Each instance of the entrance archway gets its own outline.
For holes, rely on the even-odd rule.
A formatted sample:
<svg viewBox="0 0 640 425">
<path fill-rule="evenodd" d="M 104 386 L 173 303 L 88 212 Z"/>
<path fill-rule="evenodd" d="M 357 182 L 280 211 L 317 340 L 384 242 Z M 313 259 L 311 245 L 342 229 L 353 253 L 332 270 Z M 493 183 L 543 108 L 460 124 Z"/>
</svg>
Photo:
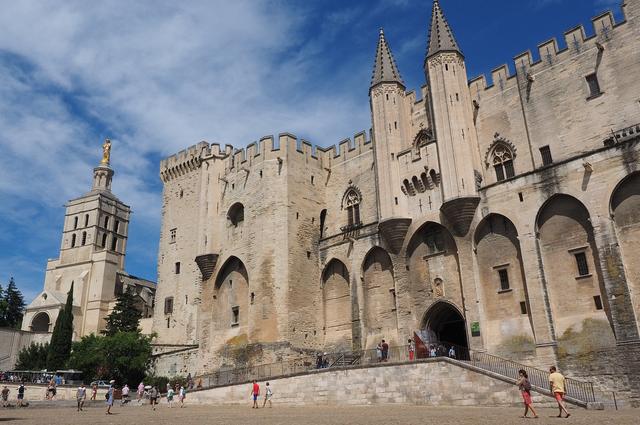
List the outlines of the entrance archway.
<svg viewBox="0 0 640 425">
<path fill-rule="evenodd" d="M 465 320 L 456 307 L 448 302 L 442 301 L 438 301 L 429 308 L 425 314 L 422 325 L 422 328 L 428 340 L 423 342 L 428 343 L 450 343 L 461 347 L 468 348 L 466 328 Z"/>
<path fill-rule="evenodd" d="M 41 312 L 36 314 L 32 321 L 31 326 L 31 331 L 36 332 L 49 332 L 50 320 L 49 315 L 45 312 Z"/>
</svg>

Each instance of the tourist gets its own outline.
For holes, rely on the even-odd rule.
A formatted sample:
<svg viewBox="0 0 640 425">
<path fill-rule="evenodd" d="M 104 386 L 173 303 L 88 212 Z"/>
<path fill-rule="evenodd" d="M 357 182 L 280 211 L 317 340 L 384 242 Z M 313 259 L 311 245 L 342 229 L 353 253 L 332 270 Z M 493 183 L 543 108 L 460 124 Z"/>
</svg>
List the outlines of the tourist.
<svg viewBox="0 0 640 425">
<path fill-rule="evenodd" d="M 317 356 L 316 363 L 316 367 L 317 369 L 321 369 L 323 366 L 323 358 L 322 353 L 318 353 Z"/>
<path fill-rule="evenodd" d="M 268 400 L 270 409 L 272 407 L 272 403 L 271 399 L 272 395 L 272 391 L 269 382 L 266 382 L 265 387 L 265 394 L 264 398 L 263 407 L 264 408 Z"/>
<path fill-rule="evenodd" d="M 172 408 L 172 405 L 175 392 L 174 392 L 173 388 L 170 387 L 172 386 L 168 386 L 167 395 L 168 408 Z"/>
<path fill-rule="evenodd" d="M 203 379 L 204 378 L 200 377 L 199 376 L 196 388 L 199 390 L 203 388 Z"/>
<path fill-rule="evenodd" d="M 158 396 L 158 391 L 155 385 L 151 388 L 149 395 L 151 405 L 153 410 L 155 411 L 156 409 L 157 400 Z"/>
<path fill-rule="evenodd" d="M 86 399 L 86 388 L 84 384 L 82 384 L 78 387 L 76 395 L 77 405 L 77 411 L 83 411 L 83 407 Z"/>
<path fill-rule="evenodd" d="M 558 418 L 562 417 L 562 411 L 566 414 L 567 419 L 570 415 L 566 408 L 564 401 L 565 391 L 565 378 L 562 374 L 558 372 L 555 366 L 550 366 L 550 372 L 549 379 L 551 391 L 556 399 L 559 409 L 559 413 Z"/>
<path fill-rule="evenodd" d="M 98 387 L 96 383 L 93 383 L 92 386 L 92 394 L 90 400 L 96 400 Z"/>
<path fill-rule="evenodd" d="M 183 408 L 184 406 L 184 401 L 186 397 L 187 389 L 182 385 L 181 384 L 179 392 L 179 396 L 180 408 Z"/>
<path fill-rule="evenodd" d="M 252 391 L 251 389 L 251 394 L 253 398 L 253 404 L 252 408 L 256 408 L 257 410 L 258 406 L 259 408 L 257 400 L 260 393 L 260 389 L 259 385 L 256 380 L 253 380 Z"/>
<path fill-rule="evenodd" d="M 448 353 L 449 358 L 456 359 L 456 354 L 454 346 L 451 346 Z"/>
<path fill-rule="evenodd" d="M 434 357 L 433 358 L 437 357 L 437 353 L 435 345 L 431 345 L 430 348 L 430 357 Z"/>
<path fill-rule="evenodd" d="M 17 403 L 17 407 L 22 407 L 23 402 L 24 398 L 24 394 L 26 389 L 23 382 L 21 382 L 19 388 L 18 386 Z"/>
<path fill-rule="evenodd" d="M 126 383 L 122 389 L 122 400 L 121 404 L 123 405 L 129 402 L 129 395 L 130 389 L 127 384 Z"/>
<path fill-rule="evenodd" d="M 382 344 L 380 343 L 379 342 L 376 348 L 376 357 L 378 362 L 381 362 L 383 357 L 382 357 L 383 355 Z"/>
<path fill-rule="evenodd" d="M 389 345 L 386 343 L 384 339 L 380 342 L 382 342 L 381 347 L 382 345 L 382 360 L 385 362 L 389 361 L 388 360 Z"/>
<path fill-rule="evenodd" d="M 144 393 L 144 387 L 145 387 L 143 382 L 140 382 L 140 383 L 137 388 L 137 401 L 140 403 L 142 400 Z"/>
<path fill-rule="evenodd" d="M 7 407 L 8 403 L 8 399 L 10 391 L 8 387 L 5 385 L 1 393 L 2 399 L 2 403 L 3 407 Z"/>
<path fill-rule="evenodd" d="M 53 378 L 51 378 L 48 383 L 46 397 L 47 400 L 53 400 L 53 399 L 55 395 L 55 382 Z"/>
<path fill-rule="evenodd" d="M 115 380 L 111 380 L 109 388 L 106 394 L 105 395 L 106 403 L 108 407 L 107 408 L 106 414 L 108 415 L 112 414 L 111 412 L 111 408 L 113 404 L 114 400 L 114 394 L 115 386 L 114 388 Z"/>
<path fill-rule="evenodd" d="M 408 351 L 409 361 L 413 361 L 415 356 L 415 343 L 413 339 L 408 339 Z"/>
<path fill-rule="evenodd" d="M 194 388 L 194 381 L 190 373 L 189 373 L 187 377 L 187 387 L 190 391 L 191 390 Z"/>
<path fill-rule="evenodd" d="M 516 383 L 522 395 L 525 407 L 525 410 L 522 418 L 526 418 L 529 410 L 532 412 L 534 418 L 538 418 L 538 416 L 532 405 L 531 390 L 531 385 L 526 371 L 520 368 L 519 373 L 519 378 Z"/>
</svg>

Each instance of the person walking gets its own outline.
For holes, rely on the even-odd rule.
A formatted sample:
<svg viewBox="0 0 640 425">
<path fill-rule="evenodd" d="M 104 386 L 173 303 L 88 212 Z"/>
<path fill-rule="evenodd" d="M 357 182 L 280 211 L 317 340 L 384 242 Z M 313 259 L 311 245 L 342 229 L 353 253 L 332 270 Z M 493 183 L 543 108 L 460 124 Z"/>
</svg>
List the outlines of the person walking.
<svg viewBox="0 0 640 425">
<path fill-rule="evenodd" d="M 256 380 L 253 380 L 252 391 L 251 389 L 251 394 L 253 398 L 253 404 L 252 408 L 259 408 L 257 400 L 260 393 L 260 389 L 259 385 Z"/>
<path fill-rule="evenodd" d="M 122 398 L 121 405 L 123 405 L 129 402 L 129 397 L 130 389 L 127 384 L 126 383 L 122 389 Z"/>
<path fill-rule="evenodd" d="M 415 357 L 415 343 L 413 339 L 408 339 L 408 351 L 409 361 L 413 361 Z"/>
<path fill-rule="evenodd" d="M 115 380 L 111 380 L 110 382 L 110 386 L 105 396 L 106 400 L 107 408 L 106 414 L 111 416 L 111 409 L 113 405 L 114 400 Z"/>
<path fill-rule="evenodd" d="M 5 385 L 3 388 L 1 393 L 2 397 L 2 403 L 3 407 L 7 407 L 8 403 L 9 394 L 10 392 L 9 388 Z"/>
<path fill-rule="evenodd" d="M 263 409 L 268 401 L 269 403 L 269 408 L 273 407 L 272 406 L 272 400 L 271 402 L 272 394 L 273 394 L 270 386 L 269 382 L 266 382 L 265 387 L 265 394 L 264 396 Z"/>
<path fill-rule="evenodd" d="M 18 386 L 17 403 L 17 407 L 22 407 L 23 402 L 24 398 L 24 395 L 26 388 L 24 385 L 24 382 L 21 382 L 19 388 Z"/>
<path fill-rule="evenodd" d="M 558 417 L 561 418 L 563 411 L 566 415 L 566 419 L 571 415 L 568 411 L 564 402 L 565 390 L 565 378 L 562 374 L 558 372 L 555 366 L 550 366 L 550 372 L 549 379 L 551 392 L 552 392 L 557 402 L 559 409 L 559 413 Z"/>
<path fill-rule="evenodd" d="M 451 346 L 448 352 L 448 354 L 449 358 L 456 359 L 456 354 L 454 346 Z"/>
<path fill-rule="evenodd" d="M 144 393 L 144 383 L 142 382 L 141 381 L 137 388 L 137 401 L 140 403 L 142 400 Z"/>
<path fill-rule="evenodd" d="M 76 395 L 77 405 L 77 411 L 83 411 L 83 407 L 86 400 L 86 388 L 84 384 L 82 384 L 78 387 Z"/>
<path fill-rule="evenodd" d="M 388 360 L 389 345 L 388 344 L 383 338 L 382 341 L 382 345 L 381 343 L 382 349 L 382 360 L 385 362 L 389 361 Z"/>
<path fill-rule="evenodd" d="M 93 383 L 92 386 L 92 394 L 90 400 L 96 400 L 98 387 L 96 383 Z"/>
<path fill-rule="evenodd" d="M 168 408 L 172 408 L 173 401 L 174 395 L 175 393 L 173 388 L 170 387 L 172 386 L 168 386 L 167 395 Z"/>
<path fill-rule="evenodd" d="M 519 378 L 516 383 L 522 395 L 525 407 L 525 410 L 522 418 L 526 418 L 529 410 L 532 412 L 534 418 L 538 418 L 538 416 L 532 405 L 531 390 L 531 385 L 528 379 L 528 373 L 523 369 L 519 369 Z"/>
<path fill-rule="evenodd" d="M 187 390 L 184 385 L 181 385 L 180 387 L 179 394 L 180 408 L 183 408 L 184 406 L 184 401 L 186 397 Z"/>
<path fill-rule="evenodd" d="M 158 391 L 155 385 L 150 389 L 149 395 L 151 407 L 155 412 L 157 403 L 158 395 Z"/>
<path fill-rule="evenodd" d="M 382 348 L 382 343 L 378 343 L 377 347 L 376 348 L 376 357 L 378 362 L 381 362 L 383 357 L 382 358 L 383 353 Z"/>
</svg>

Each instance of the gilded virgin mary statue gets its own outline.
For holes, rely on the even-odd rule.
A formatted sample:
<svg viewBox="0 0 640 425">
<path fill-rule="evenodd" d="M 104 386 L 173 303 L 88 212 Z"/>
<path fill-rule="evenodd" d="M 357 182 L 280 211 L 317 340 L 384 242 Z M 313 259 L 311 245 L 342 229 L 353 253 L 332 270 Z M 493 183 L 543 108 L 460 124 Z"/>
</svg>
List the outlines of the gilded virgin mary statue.
<svg viewBox="0 0 640 425">
<path fill-rule="evenodd" d="M 106 138 L 102 146 L 103 148 L 103 156 L 101 161 L 101 165 L 109 165 L 110 161 L 110 157 L 111 143 L 110 139 Z"/>
</svg>

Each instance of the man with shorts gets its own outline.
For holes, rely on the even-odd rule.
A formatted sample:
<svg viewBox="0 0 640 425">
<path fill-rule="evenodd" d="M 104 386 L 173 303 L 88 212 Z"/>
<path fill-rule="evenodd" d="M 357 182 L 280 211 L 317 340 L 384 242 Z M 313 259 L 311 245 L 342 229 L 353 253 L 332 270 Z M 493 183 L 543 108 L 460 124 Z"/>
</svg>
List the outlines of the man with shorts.
<svg viewBox="0 0 640 425">
<path fill-rule="evenodd" d="M 570 415 L 566 408 L 564 401 L 565 391 L 565 378 L 562 374 L 558 372 L 555 366 L 550 366 L 550 372 L 549 379 L 551 392 L 552 392 L 557 402 L 559 409 L 559 413 L 558 417 L 561 418 L 563 411 L 566 415 L 567 419 Z"/>
<path fill-rule="evenodd" d="M 150 399 L 150 403 L 154 411 L 155 410 L 156 410 L 157 401 L 158 397 L 158 391 L 155 385 L 151 388 L 149 395 Z"/>
<path fill-rule="evenodd" d="M 23 403 L 24 397 L 25 388 L 24 383 L 21 383 L 18 389 L 17 402 L 17 407 L 21 407 Z"/>
<path fill-rule="evenodd" d="M 86 399 L 86 388 L 84 384 L 82 384 L 78 387 L 76 395 L 77 403 L 77 411 L 83 411 L 83 407 Z"/>
<path fill-rule="evenodd" d="M 253 404 L 252 408 L 259 408 L 258 403 L 258 397 L 260 393 L 260 389 L 259 384 L 255 381 L 257 380 L 253 380 L 252 390 L 251 394 L 253 398 Z"/>
</svg>

